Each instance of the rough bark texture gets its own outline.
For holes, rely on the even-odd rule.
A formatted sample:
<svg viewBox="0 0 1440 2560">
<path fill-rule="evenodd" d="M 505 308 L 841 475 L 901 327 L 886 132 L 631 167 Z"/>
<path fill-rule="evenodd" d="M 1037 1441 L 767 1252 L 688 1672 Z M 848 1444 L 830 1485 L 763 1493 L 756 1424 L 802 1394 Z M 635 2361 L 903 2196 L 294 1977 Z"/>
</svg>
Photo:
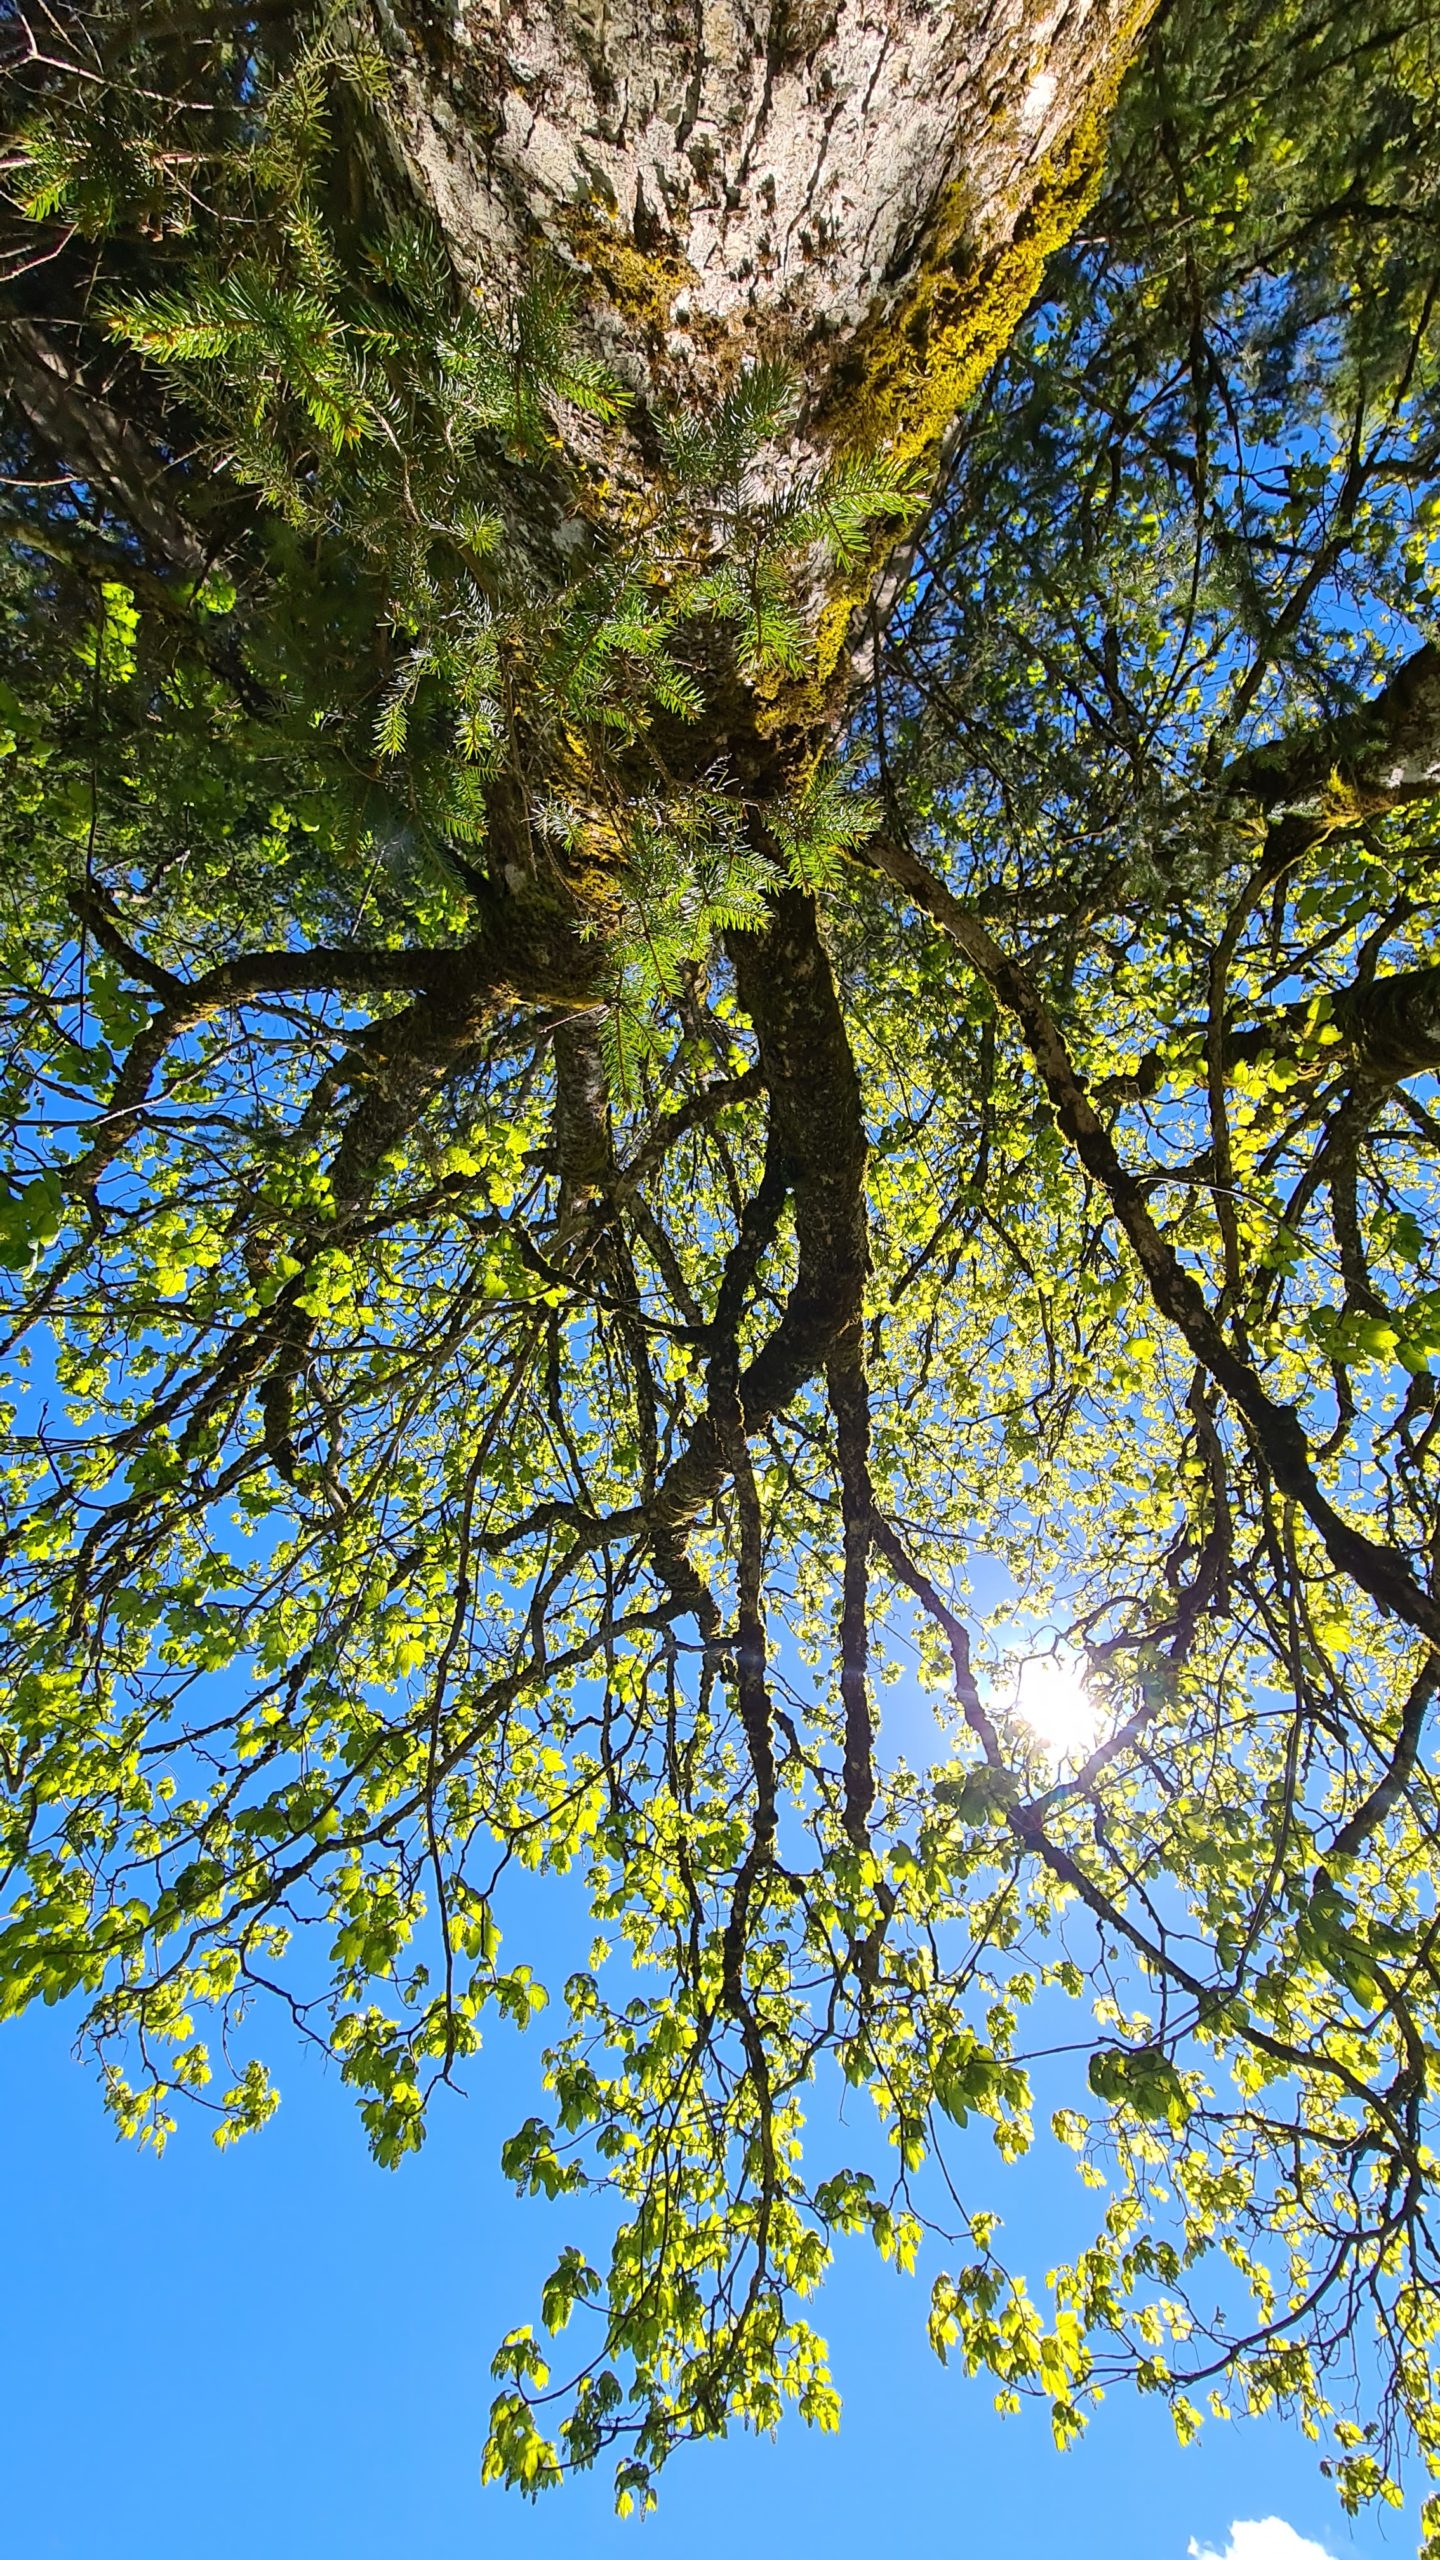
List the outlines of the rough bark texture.
<svg viewBox="0 0 1440 2560">
<path fill-rule="evenodd" d="M 501 314 L 548 256 L 576 278 L 577 327 L 636 395 L 624 426 L 567 420 L 565 469 L 528 454 L 514 478 L 513 538 L 557 588 L 645 515 L 664 471 L 657 407 L 704 413 L 752 358 L 782 359 L 796 379 L 795 420 L 753 464 L 759 497 L 849 451 L 901 465 L 880 491 L 919 519 L 958 414 L 1019 320 L 1098 181 L 1108 112 L 1152 0 L 690 0 L 669 8 L 649 0 L 353 0 L 363 33 L 382 32 L 391 70 L 380 107 L 354 110 L 351 227 L 363 226 L 372 184 L 434 214 L 458 272 Z M 195 1446 L 225 1403 L 259 1402 L 267 1457 L 296 1486 L 333 1442 L 310 1283 L 319 1254 L 368 1218 L 388 1159 L 478 1066 L 499 1008 L 533 1013 L 533 1054 L 547 1048 L 558 1212 L 540 1267 L 608 1324 L 634 1389 L 637 1500 L 609 1514 L 565 1495 L 503 1532 L 507 1542 L 563 1522 L 579 1554 L 643 1542 L 667 1596 L 714 1643 L 721 1618 L 686 1541 L 728 1481 L 737 1506 L 737 1701 L 755 1776 L 754 1824 L 726 1932 L 726 2002 L 746 2021 L 745 1948 L 751 1886 L 773 1853 L 775 1777 L 765 1682 L 761 1523 L 746 1443 L 823 1377 L 833 1406 L 844 1520 L 843 1827 L 859 1849 L 875 1795 L 864 1637 L 872 1506 L 863 1317 L 868 1262 L 865 1117 L 844 1010 L 813 897 L 777 887 L 762 928 L 729 937 L 737 999 L 753 1030 L 767 1119 L 764 1171 L 748 1200 L 735 1184 L 736 1233 L 711 1310 L 695 1305 L 635 1168 L 617 1163 L 600 1014 L 614 994 L 608 964 L 619 927 L 617 802 L 704 776 L 732 788 L 756 850 L 781 860 L 766 818 L 831 734 L 915 527 L 881 511 L 869 549 L 837 571 L 817 541 L 807 587 L 814 664 L 754 682 L 722 613 L 684 635 L 703 681 L 704 713 L 599 752 L 575 734 L 514 704 L 509 759 L 487 779 L 484 867 L 453 854 L 474 905 L 471 937 L 451 952 L 251 952 L 185 981 L 129 946 L 119 905 L 86 880 L 76 915 L 160 1005 L 133 1044 L 78 1180 L 91 1199 L 148 1105 L 173 1043 L 212 1016 L 298 988 L 410 999 L 350 1032 L 316 1079 L 303 1126 L 320 1147 L 335 1213 L 322 1232 L 298 1220 L 285 1283 L 235 1335 L 193 1398 Z M 169 567 L 200 565 L 166 521 L 166 488 L 128 422 L 25 321 L 12 333 L 23 413 L 75 475 L 104 488 Z M 706 1384 L 698 1414 L 670 1391 L 665 1431 L 629 1232 L 668 1273 Z M 761 1270 L 789 1211 L 793 1274 L 777 1313 Z M 534 826 L 535 803 L 557 789 L 569 815 L 563 851 Z M 249 1236 L 256 1273 L 270 1268 L 273 1237 Z M 317 1480 L 332 1508 L 344 1501 L 328 1457 Z M 1207 1322 L 1175 1279 L 1182 1326 Z M 686 542 L 724 541 L 701 512 Z"/>
<path fill-rule="evenodd" d="M 972 247 L 983 251 L 1014 229 L 1050 152 L 1068 135 L 1113 53 L 1123 12 L 1094 0 L 1056 10 L 1025 0 L 958 7 L 906 0 L 747 9 L 730 0 L 659 9 L 648 0 L 561 0 L 513 7 L 463 0 L 443 42 L 412 19 L 407 82 L 410 156 L 455 248 L 488 282 L 503 283 L 540 230 L 603 280 L 652 359 L 697 380 L 739 339 L 805 348 L 852 337 L 882 296 L 896 305 L 924 259 L 943 197 L 962 187 Z"/>
<path fill-rule="evenodd" d="M 395 137 L 413 183 L 434 211 L 460 268 L 487 296 L 502 298 L 542 245 L 583 278 L 586 323 L 606 355 L 647 399 L 694 402 L 715 396 L 748 356 L 781 356 L 793 365 L 806 395 L 791 447 L 773 458 L 777 480 L 832 450 L 882 447 L 933 479 L 954 417 L 1028 304 L 1047 255 L 1073 228 L 1097 179 L 1105 119 L 1151 0 L 834 0 L 746 8 L 740 0 L 615 0 L 462 0 L 453 13 L 400 3 L 385 15 L 396 65 Z M 822 685 L 841 667 L 853 615 L 883 579 L 893 531 L 858 573 L 815 593 Z"/>
</svg>

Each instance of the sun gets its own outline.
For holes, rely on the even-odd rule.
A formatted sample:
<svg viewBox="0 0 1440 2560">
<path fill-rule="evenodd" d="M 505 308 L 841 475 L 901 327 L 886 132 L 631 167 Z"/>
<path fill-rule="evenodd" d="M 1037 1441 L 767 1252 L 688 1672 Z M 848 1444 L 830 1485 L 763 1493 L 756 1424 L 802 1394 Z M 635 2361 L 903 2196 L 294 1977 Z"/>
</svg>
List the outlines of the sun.
<svg viewBox="0 0 1440 2560">
<path fill-rule="evenodd" d="M 1029 1656 L 1017 1666 L 1010 1701 L 1011 1709 L 1050 1757 L 1056 1760 L 1078 1757 L 1092 1748 L 1100 1735 L 1101 1715 L 1089 1692 L 1082 1658 L 1062 1651 Z"/>
</svg>

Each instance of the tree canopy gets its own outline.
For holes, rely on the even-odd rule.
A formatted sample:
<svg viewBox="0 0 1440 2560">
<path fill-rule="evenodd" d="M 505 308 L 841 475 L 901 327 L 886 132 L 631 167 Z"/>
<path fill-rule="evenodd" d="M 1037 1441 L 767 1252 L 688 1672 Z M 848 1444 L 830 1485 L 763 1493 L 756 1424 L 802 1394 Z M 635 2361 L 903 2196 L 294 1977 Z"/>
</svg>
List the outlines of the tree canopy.
<svg viewBox="0 0 1440 2560">
<path fill-rule="evenodd" d="M 629 2507 L 686 2440 L 839 2407 L 808 2305 L 843 2234 L 927 2271 L 933 2345 L 1069 2439 L 1115 2381 L 1167 2396 L 1183 2436 L 1214 2410 L 1289 2408 L 1319 2441 L 1347 2506 L 1397 2497 L 1406 2453 L 1440 2472 L 1434 2120 L 1440 2038 L 1434 1694 L 1440 1682 L 1440 964 L 1432 956 L 1440 766 L 1440 28 L 1422 0 L 1170 0 L 1131 72 L 1029 313 L 942 439 L 752 348 L 703 402 L 637 370 L 590 322 L 590 269 L 539 239 L 506 290 L 477 296 L 386 139 L 394 64 L 366 15 L 136 9 L 20 20 L 7 184 L 0 803 L 7 1409 L 0 1544 L 1 2008 L 72 2001 L 121 2130 L 160 2145 L 189 2106 L 225 2141 L 264 2127 L 287 2033 L 333 2054 L 382 2163 L 412 2152 L 493 2017 L 535 2027 L 535 2111 L 504 2146 L 506 2177 L 609 2215 L 609 2261 L 567 2239 L 537 2312 L 499 2345 L 485 2469 L 532 2492 L 604 2456 Z M 1027 2287 L 1008 2164 L 1051 2142 L 1073 2154 L 1088 2229 L 1068 2263 Z M 516 1870 L 543 1874 L 576 1932 L 569 1974 L 540 1982 L 512 1913 Z"/>
</svg>

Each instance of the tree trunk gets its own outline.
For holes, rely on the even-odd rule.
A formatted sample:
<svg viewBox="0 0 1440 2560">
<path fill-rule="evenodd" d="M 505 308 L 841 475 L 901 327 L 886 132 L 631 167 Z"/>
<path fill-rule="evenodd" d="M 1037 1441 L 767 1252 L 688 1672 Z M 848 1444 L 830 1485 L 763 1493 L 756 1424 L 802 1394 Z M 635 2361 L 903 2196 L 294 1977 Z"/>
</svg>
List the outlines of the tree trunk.
<svg viewBox="0 0 1440 2560">
<path fill-rule="evenodd" d="M 588 337 L 639 394 L 629 468 L 645 478 L 647 409 L 654 401 L 704 407 L 750 358 L 783 358 L 803 394 L 794 434 L 769 464 L 777 483 L 844 449 L 881 450 L 912 467 L 922 494 L 932 491 L 957 414 L 1030 302 L 1047 256 L 1075 227 L 1099 179 L 1106 117 L 1153 0 L 801 0 L 747 8 L 742 0 L 518 0 L 463 0 L 454 14 L 399 0 L 384 14 L 396 67 L 390 127 L 411 182 L 437 218 L 460 272 L 499 302 L 540 252 L 559 258 L 578 280 Z M 818 581 L 810 601 L 819 673 L 760 707 L 765 728 L 812 730 L 844 701 L 858 632 L 905 571 L 892 526 L 859 569 Z"/>
</svg>

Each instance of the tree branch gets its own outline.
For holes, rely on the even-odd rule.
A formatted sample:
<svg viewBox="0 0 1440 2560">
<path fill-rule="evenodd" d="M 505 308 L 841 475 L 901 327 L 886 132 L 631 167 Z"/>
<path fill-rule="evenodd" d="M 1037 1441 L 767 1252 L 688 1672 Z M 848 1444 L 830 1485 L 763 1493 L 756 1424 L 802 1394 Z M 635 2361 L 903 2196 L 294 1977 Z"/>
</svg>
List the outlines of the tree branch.
<svg viewBox="0 0 1440 2560">
<path fill-rule="evenodd" d="M 1440 1608 L 1393 1549 L 1374 1542 L 1336 1510 L 1318 1484 L 1303 1427 L 1294 1409 L 1273 1402 L 1255 1372 L 1225 1338 L 1196 1281 L 1184 1268 L 1151 1217 L 1142 1186 L 1123 1166 L 1109 1131 L 1097 1115 L 1056 1020 L 1029 975 L 907 847 L 871 838 L 864 849 L 870 862 L 910 896 L 971 963 L 998 1001 L 1017 1023 L 1059 1123 L 1085 1170 L 1104 1193 L 1134 1253 L 1156 1307 L 1180 1332 L 1195 1356 L 1237 1408 L 1280 1491 L 1300 1504 L 1333 1561 L 1388 1612 L 1440 1643 Z"/>
</svg>

